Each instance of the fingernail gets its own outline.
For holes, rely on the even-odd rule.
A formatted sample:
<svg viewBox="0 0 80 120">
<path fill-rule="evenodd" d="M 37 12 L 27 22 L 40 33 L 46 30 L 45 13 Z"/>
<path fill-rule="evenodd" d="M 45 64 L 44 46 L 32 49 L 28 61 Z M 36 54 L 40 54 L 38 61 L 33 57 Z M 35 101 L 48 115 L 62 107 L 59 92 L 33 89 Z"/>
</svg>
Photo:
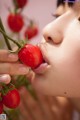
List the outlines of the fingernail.
<svg viewBox="0 0 80 120">
<path fill-rule="evenodd" d="M 32 73 L 30 81 L 31 81 L 32 84 L 34 82 L 35 74 L 36 73 Z"/>
<path fill-rule="evenodd" d="M 18 57 L 15 53 L 15 55 L 13 54 L 9 54 L 8 58 L 9 57 L 11 59 L 18 59 Z"/>
<path fill-rule="evenodd" d="M 9 82 L 11 78 L 10 77 L 9 75 L 0 75 L 0 82 L 5 82 L 5 83 Z"/>
<path fill-rule="evenodd" d="M 27 74 L 29 71 L 30 70 L 25 67 L 20 67 L 18 72 L 22 74 Z"/>
</svg>

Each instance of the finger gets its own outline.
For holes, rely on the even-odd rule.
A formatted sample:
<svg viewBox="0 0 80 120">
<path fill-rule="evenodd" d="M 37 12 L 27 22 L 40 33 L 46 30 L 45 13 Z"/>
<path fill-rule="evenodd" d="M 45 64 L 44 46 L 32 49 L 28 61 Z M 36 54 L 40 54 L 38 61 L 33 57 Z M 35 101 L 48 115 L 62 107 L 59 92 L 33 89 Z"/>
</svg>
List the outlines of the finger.
<svg viewBox="0 0 80 120">
<path fill-rule="evenodd" d="M 31 116 L 26 109 L 22 99 L 21 99 L 19 107 L 20 113 L 19 117 L 23 119 L 24 117 L 25 119 L 23 120 L 29 119 L 27 120 L 32 120 Z"/>
<path fill-rule="evenodd" d="M 11 77 L 7 74 L 3 74 L 5 75 L 0 75 L 0 82 L 7 84 L 10 83 L 11 79 Z"/>
<path fill-rule="evenodd" d="M 25 76 L 28 78 L 30 82 L 34 79 L 35 75 L 35 74 L 29 67 L 29 71 L 27 75 Z"/>
<path fill-rule="evenodd" d="M 39 92 L 36 91 L 38 98 L 38 102 L 39 100 L 42 105 L 43 109 L 45 112 L 45 118 L 47 119 L 48 117 L 48 120 L 54 120 L 53 114 L 49 106 L 49 101 L 47 101 L 47 96 L 44 95 L 39 93 Z M 49 97 L 50 99 L 50 96 Z"/>
<path fill-rule="evenodd" d="M 31 115 L 32 119 L 39 120 L 44 120 L 39 106 L 37 103 L 37 101 L 35 101 L 29 92 L 25 89 L 25 92 L 22 97 L 22 100 L 26 108 L 26 111 L 28 107 L 28 111 L 31 113 L 30 117 Z M 35 112 L 34 110 L 35 108 Z M 35 115 L 35 113 L 36 113 L 36 114 Z"/>
<path fill-rule="evenodd" d="M 6 50 L 0 50 L 0 62 L 6 62 L 4 61 L 9 62 L 14 62 L 18 60 L 18 58 L 17 54 L 13 54 L 9 52 Z"/>
<path fill-rule="evenodd" d="M 30 69 L 22 64 L 14 63 L 0 63 L 0 74 L 4 74 L 17 75 L 23 75 L 28 74 L 29 70 Z"/>
<path fill-rule="evenodd" d="M 24 86 L 19 90 L 21 98 L 21 102 L 19 106 L 19 108 L 21 112 L 20 116 L 21 115 L 22 115 L 29 120 L 32 120 L 31 116 L 27 110 L 26 109 L 27 102 L 25 105 L 24 100 L 26 101 L 27 98 L 28 100 L 28 92 Z M 25 120 L 26 120 L 26 119 L 25 118 Z"/>
</svg>

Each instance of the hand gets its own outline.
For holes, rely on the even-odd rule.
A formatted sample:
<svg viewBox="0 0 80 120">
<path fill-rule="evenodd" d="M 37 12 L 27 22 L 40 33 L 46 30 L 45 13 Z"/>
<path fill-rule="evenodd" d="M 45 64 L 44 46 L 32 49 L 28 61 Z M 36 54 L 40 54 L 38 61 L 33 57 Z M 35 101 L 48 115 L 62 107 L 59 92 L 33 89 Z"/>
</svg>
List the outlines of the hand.
<svg viewBox="0 0 80 120">
<path fill-rule="evenodd" d="M 34 120 L 72 120 L 73 110 L 74 110 L 71 103 L 70 102 L 67 98 L 61 97 L 55 97 L 47 96 L 40 94 L 36 91 L 35 91 L 37 96 L 37 100 L 34 100 L 34 99 L 29 92 L 30 91 L 25 90 L 27 89 L 23 87 L 20 90 L 21 99 L 21 103 L 19 107 L 19 109 L 21 112 L 20 116 L 24 116 L 25 118 L 26 120 L 26 118 L 30 120 L 34 118 L 36 119 Z M 27 113 L 26 111 L 28 107 L 30 110 L 30 112 L 28 111 Z M 32 117 L 31 114 L 29 114 L 32 113 Z M 34 110 L 35 107 L 35 112 Z"/>
<path fill-rule="evenodd" d="M 10 53 L 6 50 L 0 50 L 0 82 L 2 82 L 9 83 L 11 79 L 10 75 L 21 75 L 28 74 L 29 70 L 29 68 L 24 66 L 24 65 L 18 62 L 18 58 L 17 54 L 14 54 Z"/>
</svg>

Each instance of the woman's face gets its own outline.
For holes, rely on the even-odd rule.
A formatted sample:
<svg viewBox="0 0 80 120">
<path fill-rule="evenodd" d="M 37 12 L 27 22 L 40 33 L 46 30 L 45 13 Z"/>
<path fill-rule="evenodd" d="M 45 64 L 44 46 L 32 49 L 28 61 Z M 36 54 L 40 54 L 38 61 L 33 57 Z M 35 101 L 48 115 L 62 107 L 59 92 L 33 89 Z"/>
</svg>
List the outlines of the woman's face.
<svg viewBox="0 0 80 120">
<path fill-rule="evenodd" d="M 74 13 L 74 10 L 70 10 L 62 15 L 52 22 L 45 27 L 43 31 L 43 39 L 41 45 L 40 43 L 40 48 L 44 57 L 45 61 L 49 64 L 40 71 L 40 68 L 36 71 L 37 75 L 36 73 L 35 79 L 33 82 L 33 86 L 38 90 L 43 93 L 49 95 L 55 95 L 71 97 L 75 97 L 80 96 L 80 28 L 79 13 L 76 11 L 78 11 L 77 9 Z"/>
</svg>

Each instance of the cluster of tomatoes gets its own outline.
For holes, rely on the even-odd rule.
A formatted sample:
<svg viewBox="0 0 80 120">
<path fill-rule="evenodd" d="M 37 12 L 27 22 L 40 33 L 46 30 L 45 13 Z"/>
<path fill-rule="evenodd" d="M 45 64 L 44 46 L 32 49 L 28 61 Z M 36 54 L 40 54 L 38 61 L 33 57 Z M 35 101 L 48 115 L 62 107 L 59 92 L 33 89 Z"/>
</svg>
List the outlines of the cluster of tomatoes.
<svg viewBox="0 0 80 120">
<path fill-rule="evenodd" d="M 21 62 L 26 65 L 31 67 L 33 69 L 37 68 L 40 64 L 44 62 L 42 54 L 38 46 L 29 44 L 26 44 L 19 50 L 18 55 L 18 56 Z M 0 92 L 0 115 L 3 111 L 4 110 L 4 106 L 5 106 L 11 109 L 14 109 L 19 106 L 20 100 L 20 96 L 19 91 L 15 88 L 13 84 L 9 83 L 8 85 L 2 84 L 2 88 Z"/>
<path fill-rule="evenodd" d="M 13 0 L 15 10 L 13 11 L 17 11 L 13 13 L 9 13 L 7 20 L 8 25 L 12 32 L 19 33 L 25 25 L 24 21 L 24 17 L 23 16 L 21 13 L 20 11 L 19 13 L 19 8 L 21 10 L 22 9 L 27 5 L 28 1 L 29 0 Z M 38 28 L 34 23 L 34 21 L 32 25 L 31 20 L 28 19 L 30 24 L 26 27 L 24 31 L 24 35 L 23 35 L 25 39 L 28 38 L 29 40 L 38 34 Z"/>
<path fill-rule="evenodd" d="M 18 52 L 18 56 L 21 62 L 26 65 L 31 67 L 33 69 L 39 66 L 43 61 L 42 53 L 41 52 L 38 46 L 33 45 L 29 44 L 25 44 L 23 47 L 22 46 Z M 0 93 L 0 115 L 4 110 L 4 106 L 8 108 L 13 109 L 19 106 L 20 100 L 20 96 L 19 92 L 16 88 L 9 84 L 7 85 L 2 85 L 2 87 Z M 10 13 L 8 17 L 8 25 L 9 27 L 12 31 L 17 33 L 21 31 L 24 25 L 23 15 L 22 17 L 21 13 L 15 12 L 14 13 Z M 30 25 L 28 26 L 27 27 L 24 33 L 25 38 L 28 37 L 26 38 L 30 39 L 38 34 L 38 30 L 37 26 L 32 22 L 34 21 L 30 21 Z M 13 0 L 15 6 L 15 10 L 16 8 L 19 9 L 23 9 L 26 4 L 27 4 L 28 0 Z"/>
<path fill-rule="evenodd" d="M 20 100 L 20 95 L 17 89 L 11 86 L 12 85 L 7 86 L 9 85 L 5 85 L 5 88 L 3 85 L 2 88 L 0 98 L 0 114 L 3 113 L 4 107 L 5 106 L 8 108 L 13 109 L 19 106 Z"/>
<path fill-rule="evenodd" d="M 21 62 L 26 65 L 31 67 L 33 69 L 37 67 L 42 63 L 44 62 L 42 54 L 38 46 L 33 45 L 29 44 L 25 44 L 18 52 L 18 56 Z M 2 86 L 2 88 L 0 92 L 1 93 L 0 96 L 0 115 L 3 112 L 4 108 L 5 105 L 7 107 L 13 109 L 19 106 L 20 100 L 20 98 L 19 91 L 11 85 L 4 85 L 6 86 Z M 12 31 L 17 33 L 21 31 L 24 25 L 24 21 L 22 15 L 19 13 L 10 13 L 8 17 L 8 23 L 9 27 Z M 38 29 L 32 22 L 32 21 L 29 22 L 31 23 L 28 27 L 27 25 L 27 30 L 26 28 L 24 35 L 26 39 L 26 36 L 29 40 L 30 39 L 38 34 Z M 26 0 L 13 0 L 16 7 L 16 4 L 18 8 L 17 9 L 21 8 L 19 9 L 21 9 L 26 5 L 28 1 Z"/>
</svg>

